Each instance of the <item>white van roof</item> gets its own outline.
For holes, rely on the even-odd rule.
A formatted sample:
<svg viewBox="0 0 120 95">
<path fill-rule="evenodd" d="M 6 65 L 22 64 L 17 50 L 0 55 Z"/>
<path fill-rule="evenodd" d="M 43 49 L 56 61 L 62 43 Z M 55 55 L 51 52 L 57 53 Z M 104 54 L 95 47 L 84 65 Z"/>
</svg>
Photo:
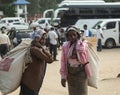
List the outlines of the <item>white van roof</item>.
<svg viewBox="0 0 120 95">
<path fill-rule="evenodd" d="M 3 18 L 0 20 L 5 19 L 24 19 L 21 17 L 6 17 L 4 18 Z"/>
</svg>

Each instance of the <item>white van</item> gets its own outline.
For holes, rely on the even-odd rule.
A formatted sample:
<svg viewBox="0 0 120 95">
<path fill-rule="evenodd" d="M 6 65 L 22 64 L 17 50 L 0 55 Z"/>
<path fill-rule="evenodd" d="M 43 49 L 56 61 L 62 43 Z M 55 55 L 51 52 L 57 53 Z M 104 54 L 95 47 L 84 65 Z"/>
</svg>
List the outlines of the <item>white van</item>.
<svg viewBox="0 0 120 95">
<path fill-rule="evenodd" d="M 24 19 L 21 17 L 4 17 L 6 18 L 2 18 L 0 21 L 0 28 L 3 29 L 7 29 L 7 27 L 8 27 L 10 23 L 16 22 L 20 22 L 24 23 Z"/>
<path fill-rule="evenodd" d="M 53 18 L 53 20 L 52 20 L 52 18 L 40 18 L 40 19 L 38 19 L 37 21 L 33 22 L 30 24 L 30 28 L 33 28 L 33 27 L 39 26 L 43 28 L 47 28 L 47 29 L 50 29 L 52 27 L 51 24 L 53 24 L 55 26 L 59 25 L 60 22 L 60 18 Z M 53 21 L 53 22 L 52 22 Z"/>
<path fill-rule="evenodd" d="M 86 23 L 88 29 L 91 29 L 98 21 L 102 21 L 106 19 L 80 19 L 76 21 L 75 26 L 81 30 L 84 30 L 83 27 Z"/>
<path fill-rule="evenodd" d="M 100 25 L 103 32 L 104 39 L 102 41 L 102 45 L 108 48 L 112 48 L 116 46 L 120 46 L 120 19 L 109 19 L 107 20 L 99 21 L 93 26 L 91 30 L 95 36 L 97 34 L 96 31 L 98 25 Z"/>
</svg>

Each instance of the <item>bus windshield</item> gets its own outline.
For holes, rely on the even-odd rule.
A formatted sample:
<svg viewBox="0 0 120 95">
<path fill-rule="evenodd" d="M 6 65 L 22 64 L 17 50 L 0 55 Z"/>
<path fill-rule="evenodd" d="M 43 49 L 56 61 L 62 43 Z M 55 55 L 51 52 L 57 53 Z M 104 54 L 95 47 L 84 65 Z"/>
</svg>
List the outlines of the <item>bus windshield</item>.
<svg viewBox="0 0 120 95">
<path fill-rule="evenodd" d="M 79 6 L 78 4 L 74 5 L 76 4 L 72 5 L 74 4 L 70 3 L 66 5 L 61 6 L 69 9 L 64 11 L 60 14 L 59 18 L 60 17 L 61 19 L 61 27 L 65 27 L 69 25 L 74 25 L 76 22 L 77 21 L 81 19 L 111 19 L 120 18 L 120 2 L 106 3 L 89 3 L 85 2 L 87 3 L 79 3 Z"/>
</svg>

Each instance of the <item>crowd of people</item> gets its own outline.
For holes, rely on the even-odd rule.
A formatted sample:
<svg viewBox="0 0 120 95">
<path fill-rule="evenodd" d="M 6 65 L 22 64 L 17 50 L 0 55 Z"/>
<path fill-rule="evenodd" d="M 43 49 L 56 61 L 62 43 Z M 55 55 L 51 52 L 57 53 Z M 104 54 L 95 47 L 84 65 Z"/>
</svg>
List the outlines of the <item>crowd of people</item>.
<svg viewBox="0 0 120 95">
<path fill-rule="evenodd" d="M 20 95 L 38 95 L 39 92 L 43 81 L 46 69 L 47 64 L 45 63 L 52 63 L 53 61 L 57 61 L 60 59 L 57 59 L 57 50 L 60 49 L 61 49 L 61 60 L 60 58 L 61 65 L 60 69 L 61 79 L 61 85 L 64 87 L 66 87 L 66 82 L 68 82 L 68 87 L 69 95 L 88 95 L 87 92 L 88 94 L 87 85 L 88 87 L 87 81 L 88 79 L 91 75 L 91 69 L 89 65 L 89 61 L 87 57 L 89 55 L 87 54 L 88 48 L 87 50 L 88 46 L 87 41 L 84 40 L 88 37 L 92 37 L 92 35 L 88 29 L 87 30 L 87 25 L 83 25 L 84 29 L 85 30 L 81 31 L 77 28 L 74 26 L 67 26 L 69 27 L 65 30 L 62 28 L 51 27 L 49 30 L 40 28 L 38 27 L 33 27 L 33 32 L 29 34 L 29 36 L 32 41 L 30 47 L 30 52 L 32 60 L 31 64 L 29 64 L 29 65 L 23 74 L 21 81 L 20 88 Z M 2 31 L 1 29 L 0 40 L 0 54 L 3 59 L 4 57 L 4 56 L 10 49 L 11 44 L 13 44 L 13 40 L 15 36 L 15 30 L 13 29 L 6 34 L 3 29 Z M 101 45 L 101 40 L 99 40 L 100 39 L 104 37 L 102 35 L 102 37 L 98 39 L 98 45 L 98 51 L 101 51 L 102 50 Z M 99 32 L 98 36 L 101 36 L 102 32 L 99 29 L 98 34 Z M 32 75 L 32 79 L 31 77 Z"/>
</svg>

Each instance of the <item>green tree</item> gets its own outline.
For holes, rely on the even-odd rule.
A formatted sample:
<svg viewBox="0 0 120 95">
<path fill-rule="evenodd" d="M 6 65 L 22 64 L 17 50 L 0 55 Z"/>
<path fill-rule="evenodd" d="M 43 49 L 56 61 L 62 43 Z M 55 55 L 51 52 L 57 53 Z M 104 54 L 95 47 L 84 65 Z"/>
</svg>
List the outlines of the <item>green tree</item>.
<svg viewBox="0 0 120 95">
<path fill-rule="evenodd" d="M 33 15 L 37 13 L 38 15 L 38 13 L 41 14 L 47 9 L 51 9 L 51 8 L 55 9 L 57 7 L 57 3 L 58 4 L 64 0 L 26 0 L 31 3 L 28 5 L 28 15 Z M 14 16 L 15 14 L 15 10 L 14 12 L 15 9 L 13 5 L 9 4 L 2 5 L 1 3 L 2 7 L 1 5 L 0 10 L 2 10 L 6 16 Z M 113 2 L 120 1 L 120 0 L 105 0 L 105 2 Z M 15 1 L 17 0 L 10 0 L 14 2 Z"/>
<path fill-rule="evenodd" d="M 10 17 L 15 16 L 15 10 L 14 6 L 10 5 L 4 5 L 6 6 L 1 6 L 0 8 L 1 12 L 2 10 L 5 16 L 9 16 Z"/>
<path fill-rule="evenodd" d="M 57 4 L 61 2 L 62 1 L 64 0 L 27 0 L 32 4 L 28 5 L 28 13 L 31 15 L 37 13 L 38 13 L 42 14 L 46 9 L 50 9 L 53 8 L 53 9 L 57 7 Z"/>
</svg>

